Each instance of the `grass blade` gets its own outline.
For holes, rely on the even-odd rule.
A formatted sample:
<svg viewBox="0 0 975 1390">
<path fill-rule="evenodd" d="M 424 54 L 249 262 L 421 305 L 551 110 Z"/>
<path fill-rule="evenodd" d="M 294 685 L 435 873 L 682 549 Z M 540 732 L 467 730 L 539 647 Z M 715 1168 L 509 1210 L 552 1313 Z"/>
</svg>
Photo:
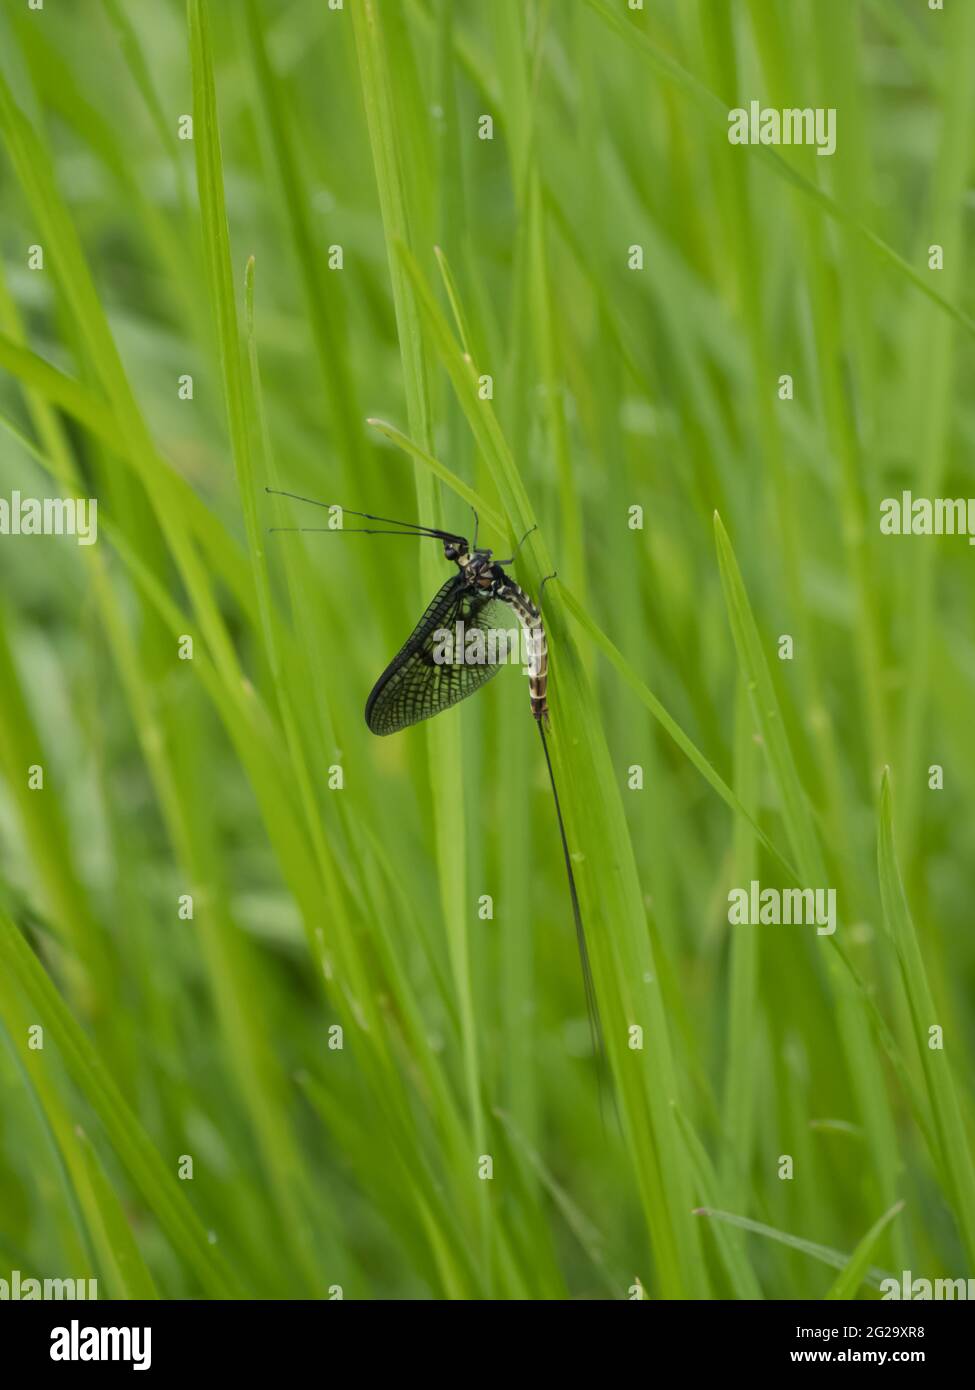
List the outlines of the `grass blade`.
<svg viewBox="0 0 975 1390">
<path fill-rule="evenodd" d="M 879 1218 L 867 1232 L 851 1255 L 847 1264 L 832 1285 L 825 1296 L 826 1300 L 837 1301 L 854 1298 L 859 1287 L 866 1279 L 869 1266 L 869 1260 L 877 1245 L 884 1230 L 903 1209 L 904 1203 L 898 1202 Z"/>
<path fill-rule="evenodd" d="M 923 956 L 902 885 L 894 843 L 892 797 L 889 773 L 885 770 L 882 781 L 878 841 L 878 870 L 885 923 L 894 947 L 911 1016 L 915 1041 L 920 1057 L 938 1145 L 937 1159 L 947 1179 L 953 1209 L 969 1260 L 975 1263 L 975 1168 L 952 1072 L 952 1050 L 942 1044 L 939 1034 L 939 1015 L 929 985 Z"/>
</svg>

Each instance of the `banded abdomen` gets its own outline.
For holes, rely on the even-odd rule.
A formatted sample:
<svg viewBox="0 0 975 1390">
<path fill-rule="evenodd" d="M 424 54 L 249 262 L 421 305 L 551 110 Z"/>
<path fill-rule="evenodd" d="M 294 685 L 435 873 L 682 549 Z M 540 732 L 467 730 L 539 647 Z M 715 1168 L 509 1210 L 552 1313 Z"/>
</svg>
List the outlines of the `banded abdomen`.
<svg viewBox="0 0 975 1390">
<path fill-rule="evenodd" d="M 547 641 L 540 611 L 527 594 L 509 578 L 504 589 L 498 596 L 514 610 L 522 626 L 528 634 L 529 661 L 528 666 L 531 709 L 533 717 L 540 722 L 548 713 L 547 693 L 548 671 Z"/>
</svg>

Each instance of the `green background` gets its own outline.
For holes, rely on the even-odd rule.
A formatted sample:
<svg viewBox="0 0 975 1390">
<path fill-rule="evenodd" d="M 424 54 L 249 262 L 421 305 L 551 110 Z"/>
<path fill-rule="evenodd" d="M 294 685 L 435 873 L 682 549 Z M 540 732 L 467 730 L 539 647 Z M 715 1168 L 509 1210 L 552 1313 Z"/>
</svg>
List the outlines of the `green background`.
<svg viewBox="0 0 975 1390">
<path fill-rule="evenodd" d="M 130 6 L 119 0 L 9 0 L 0 19 L 0 424 L 0 493 L 97 496 L 100 540 L 0 538 L 0 1275 L 98 1277 L 102 1296 L 386 1298 L 874 1298 L 884 1272 L 960 1277 L 973 1272 L 973 703 L 972 552 L 962 537 L 881 537 L 878 506 L 886 495 L 967 496 L 972 486 L 971 162 L 975 109 L 975 4 L 916 0 L 646 0 L 463 0 L 217 0 Z M 366 731 L 364 698 L 448 571 L 435 542 L 267 532 L 325 515 L 265 496 L 269 484 L 365 510 L 467 529 L 473 502 L 499 555 L 537 521 L 514 572 L 533 595 L 547 572 L 553 745 L 613 1081 L 598 1081 L 551 798 L 520 672 L 503 672 L 475 701 L 386 741 Z M 727 110 L 750 103 L 837 108 L 837 153 L 729 145 Z M 836 888 L 839 928 L 728 926 L 727 893 L 751 882 Z"/>
</svg>

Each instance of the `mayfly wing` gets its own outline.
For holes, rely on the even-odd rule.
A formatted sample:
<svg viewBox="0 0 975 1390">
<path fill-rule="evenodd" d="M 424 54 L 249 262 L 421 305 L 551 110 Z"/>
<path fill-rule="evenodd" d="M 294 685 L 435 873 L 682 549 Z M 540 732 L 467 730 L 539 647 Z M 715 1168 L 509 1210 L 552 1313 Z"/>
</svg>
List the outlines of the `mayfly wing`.
<svg viewBox="0 0 975 1390">
<path fill-rule="evenodd" d="M 465 631 L 513 628 L 512 617 L 509 607 L 489 594 L 476 593 L 459 573 L 446 582 L 432 600 L 407 641 L 377 681 L 367 701 L 365 715 L 367 725 L 376 735 L 389 735 L 435 715 L 475 693 L 500 669 L 500 663 L 492 659 L 473 663 L 438 662 L 435 657 L 439 631 L 455 632 L 455 625 L 462 621 Z M 497 656 L 497 645 L 485 642 L 485 656 Z"/>
</svg>

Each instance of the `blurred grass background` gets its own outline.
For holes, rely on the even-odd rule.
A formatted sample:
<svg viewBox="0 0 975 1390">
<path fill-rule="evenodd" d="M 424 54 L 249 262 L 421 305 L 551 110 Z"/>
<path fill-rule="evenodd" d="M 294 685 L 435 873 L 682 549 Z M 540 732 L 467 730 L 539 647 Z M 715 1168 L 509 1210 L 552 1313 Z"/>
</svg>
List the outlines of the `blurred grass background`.
<svg viewBox="0 0 975 1390">
<path fill-rule="evenodd" d="M 975 8 L 877 0 L 646 0 L 496 0 L 195 1 L 131 8 L 116 0 L 7 4 L 0 20 L 0 424 L 0 494 L 97 496 L 100 542 L 0 537 L 0 1275 L 98 1277 L 102 1296 L 462 1298 L 874 1296 L 883 1271 L 957 1277 L 974 1273 L 971 1072 L 975 1041 L 972 915 L 975 660 L 970 550 L 960 538 L 880 538 L 881 498 L 970 494 L 972 305 L 966 274 L 975 79 Z M 500 555 L 537 519 L 516 571 L 532 593 L 548 571 L 554 751 L 591 948 L 615 1099 L 601 1110 L 554 815 L 523 680 L 504 673 L 475 701 L 387 742 L 365 730 L 364 698 L 446 573 L 437 547 L 366 537 L 267 535 L 268 527 L 321 520 L 264 495 L 266 484 L 384 514 L 468 527 L 472 499 Z M 750 882 L 837 888 L 839 931 L 727 925 L 727 893 Z M 727 108 L 836 106 L 837 154 L 729 146 Z"/>
</svg>

